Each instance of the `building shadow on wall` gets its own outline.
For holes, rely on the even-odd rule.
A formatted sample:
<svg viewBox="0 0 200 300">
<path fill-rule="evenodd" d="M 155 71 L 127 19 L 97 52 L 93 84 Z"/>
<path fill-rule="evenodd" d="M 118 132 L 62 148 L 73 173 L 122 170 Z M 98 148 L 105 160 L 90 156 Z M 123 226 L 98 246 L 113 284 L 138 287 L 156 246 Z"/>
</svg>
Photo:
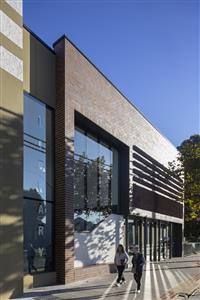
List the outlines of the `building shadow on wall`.
<svg viewBox="0 0 200 300">
<path fill-rule="evenodd" d="M 96 265 L 101 264 L 114 263 L 114 257 L 116 248 L 120 240 L 120 219 L 113 220 L 111 216 L 108 216 L 105 220 L 100 223 L 93 231 L 86 233 L 75 233 L 75 247 L 76 259 L 81 262 L 82 261 L 83 265 L 89 266 L 90 265 Z M 110 271 L 113 271 L 112 265 Z M 113 257 L 109 256 L 113 255 Z"/>
<path fill-rule="evenodd" d="M 0 263 L 1 267 L 1 287 L 2 299 L 12 291 L 11 297 L 15 297 L 22 293 L 23 285 L 23 193 L 23 168 L 22 162 L 23 140 L 23 128 L 22 123 L 23 121 L 21 116 L 1 107 L 0 106 L 1 120 L 0 134 L 1 140 L 0 146 L 1 174 L 1 187 L 0 192 L 1 204 L 0 208 L 1 214 L 1 227 L 0 231 L 1 251 L 1 259 Z"/>
<path fill-rule="evenodd" d="M 79 265 L 75 268 L 82 267 L 86 267 L 98 265 L 103 264 L 109 264 L 114 262 L 114 257 L 116 249 L 120 241 L 120 228 L 122 220 L 118 218 L 113 219 L 109 213 L 105 214 L 105 218 L 96 227 L 91 230 L 87 232 L 77 232 L 73 233 L 75 236 L 75 243 L 72 244 L 68 243 L 67 250 L 75 253 L 75 258 Z M 65 137 L 66 142 L 65 147 L 66 158 L 65 174 L 67 190 L 72 190 L 72 187 L 74 187 L 74 159 L 73 144 L 74 142 L 73 137 L 69 138 Z M 74 224 L 68 220 L 67 227 L 65 224 L 66 237 L 70 235 L 72 225 L 72 228 Z M 78 205 L 75 209 L 79 209 L 80 217 L 84 210 Z M 97 166 L 90 165 L 90 170 L 93 175 L 93 168 Z M 96 195 L 95 191 L 91 190 L 91 185 L 90 187 L 90 191 L 92 195 Z M 81 163 L 79 173 L 83 175 L 81 169 L 82 165 Z M 66 263 L 71 258 L 65 258 Z M 104 208 L 100 208 L 103 210 L 100 212 L 103 212 Z M 111 272 L 113 269 L 111 266 Z M 89 209 L 88 213 L 91 211 Z"/>
</svg>

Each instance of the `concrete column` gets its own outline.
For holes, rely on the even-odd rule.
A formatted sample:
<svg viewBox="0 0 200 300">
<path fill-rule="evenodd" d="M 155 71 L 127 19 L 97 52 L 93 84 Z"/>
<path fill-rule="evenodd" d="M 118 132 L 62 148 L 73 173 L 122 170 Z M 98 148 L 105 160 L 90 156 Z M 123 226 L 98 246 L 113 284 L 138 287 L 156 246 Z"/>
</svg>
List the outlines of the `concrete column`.
<svg viewBox="0 0 200 300">
<path fill-rule="evenodd" d="M 139 229 L 139 245 L 141 252 L 142 250 L 143 242 L 142 227 L 142 220 L 141 218 L 138 222 L 139 227 L 138 225 Z"/>
<path fill-rule="evenodd" d="M 144 228 L 144 256 L 146 260 L 147 252 L 147 220 L 148 219 L 144 218 L 144 224 L 143 222 Z"/>
<path fill-rule="evenodd" d="M 149 225 L 149 237 L 150 251 L 150 261 L 152 261 L 152 223 L 150 220 Z"/>
<path fill-rule="evenodd" d="M 0 54 L 0 80 L 1 84 L 0 89 L 0 119 L 1 123 L 0 132 L 0 202 L 0 259 L 0 299 L 8 299 L 17 297 L 22 295 L 23 289 L 23 33 L 22 10 L 22 1 L 11 1 L 1 0 L 0 3 Z"/>
<path fill-rule="evenodd" d="M 129 249 L 128 250 L 129 245 L 128 236 L 129 229 L 128 224 L 128 217 L 125 217 L 125 246 L 127 253 Z"/>
<path fill-rule="evenodd" d="M 154 256 L 153 260 L 156 261 L 157 261 L 157 221 L 155 221 L 154 224 L 154 251 L 153 256 Z"/>
<path fill-rule="evenodd" d="M 170 240 L 169 247 L 169 258 L 172 258 L 172 254 L 173 244 L 173 234 L 172 223 L 169 223 L 169 230 L 168 228 L 169 232 L 169 236 Z"/>
<path fill-rule="evenodd" d="M 161 222 L 162 221 L 158 220 L 158 261 L 160 261 L 161 249 L 161 236 L 160 238 L 161 232 Z"/>
</svg>

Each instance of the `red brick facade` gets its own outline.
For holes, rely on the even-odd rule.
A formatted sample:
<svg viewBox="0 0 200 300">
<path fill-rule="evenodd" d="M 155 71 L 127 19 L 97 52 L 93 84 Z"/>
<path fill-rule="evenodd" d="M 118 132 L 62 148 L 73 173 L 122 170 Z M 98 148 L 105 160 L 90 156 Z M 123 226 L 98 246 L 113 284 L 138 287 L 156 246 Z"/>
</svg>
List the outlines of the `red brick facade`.
<svg viewBox="0 0 200 300">
<path fill-rule="evenodd" d="M 74 281 L 74 228 L 73 223 L 74 219 L 73 198 L 73 141 L 65 129 L 66 123 L 65 96 L 65 50 L 64 46 L 66 41 L 62 39 L 62 42 L 56 46 L 56 72 L 57 76 L 56 83 L 56 98 L 55 121 L 55 262 L 57 278 L 57 282 L 64 284 L 68 282 Z M 73 125 L 73 119 L 71 123 Z"/>
<path fill-rule="evenodd" d="M 97 275 L 102 271 L 108 272 L 109 266 L 105 265 L 100 265 L 74 269 L 75 252 L 74 245 L 74 220 L 73 197 L 74 193 L 73 186 L 73 146 L 75 119 L 75 112 L 77 112 L 95 124 L 100 128 L 121 142 L 129 149 L 130 163 L 132 159 L 132 146 L 136 145 L 159 162 L 164 165 L 176 158 L 177 151 L 174 146 L 155 129 L 144 117 L 112 84 L 71 42 L 63 37 L 54 44 L 56 56 L 56 121 L 56 179 L 55 183 L 56 187 L 56 222 L 55 226 L 56 234 L 56 251 L 55 251 L 57 279 L 59 283 L 64 283 L 83 278 Z"/>
</svg>

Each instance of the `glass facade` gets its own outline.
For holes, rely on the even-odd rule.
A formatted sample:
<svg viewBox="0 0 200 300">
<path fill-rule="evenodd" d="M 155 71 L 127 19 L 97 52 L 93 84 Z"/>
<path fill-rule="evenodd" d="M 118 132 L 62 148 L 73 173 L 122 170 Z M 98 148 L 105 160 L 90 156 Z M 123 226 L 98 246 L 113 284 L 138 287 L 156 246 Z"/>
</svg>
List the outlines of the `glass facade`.
<svg viewBox="0 0 200 300">
<path fill-rule="evenodd" d="M 159 261 L 171 257 L 170 249 L 171 245 L 171 234 L 170 229 L 171 223 L 157 220 L 153 219 L 149 219 L 137 217 L 137 218 L 130 217 L 128 220 L 127 236 L 128 244 L 128 248 L 133 245 L 138 244 L 147 261 Z"/>
<path fill-rule="evenodd" d="M 117 202 L 117 197 L 118 193 L 115 191 L 117 188 L 117 180 L 113 185 L 113 176 L 118 176 L 117 171 L 118 168 L 117 163 L 113 166 L 113 153 L 117 156 L 117 151 L 112 149 L 102 141 L 97 140 L 95 137 L 80 129 L 76 128 L 75 132 L 74 149 L 75 172 L 74 181 L 74 196 L 75 218 L 75 231 L 90 231 L 110 213 L 114 207 L 114 205 L 116 210 Z M 114 200 L 112 195 L 116 195 Z"/>
<path fill-rule="evenodd" d="M 33 271 L 51 271 L 53 268 L 53 243 L 52 238 L 53 234 L 52 230 L 53 224 L 54 197 L 53 158 L 53 113 L 45 105 L 29 95 L 25 93 L 24 98 L 24 271 L 30 273 Z"/>
</svg>

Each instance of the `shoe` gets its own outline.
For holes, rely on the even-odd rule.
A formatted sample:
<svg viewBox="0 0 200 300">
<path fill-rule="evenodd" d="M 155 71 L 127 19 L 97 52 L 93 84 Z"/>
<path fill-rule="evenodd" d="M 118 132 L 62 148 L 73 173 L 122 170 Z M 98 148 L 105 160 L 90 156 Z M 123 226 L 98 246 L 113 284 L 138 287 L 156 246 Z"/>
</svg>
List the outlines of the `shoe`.
<svg viewBox="0 0 200 300">
<path fill-rule="evenodd" d="M 126 280 L 125 280 L 120 283 L 122 284 L 126 284 Z"/>
<path fill-rule="evenodd" d="M 140 290 L 137 290 L 138 295 L 140 292 Z"/>
<path fill-rule="evenodd" d="M 116 287 L 120 287 L 120 283 L 116 283 L 115 285 Z"/>
</svg>

